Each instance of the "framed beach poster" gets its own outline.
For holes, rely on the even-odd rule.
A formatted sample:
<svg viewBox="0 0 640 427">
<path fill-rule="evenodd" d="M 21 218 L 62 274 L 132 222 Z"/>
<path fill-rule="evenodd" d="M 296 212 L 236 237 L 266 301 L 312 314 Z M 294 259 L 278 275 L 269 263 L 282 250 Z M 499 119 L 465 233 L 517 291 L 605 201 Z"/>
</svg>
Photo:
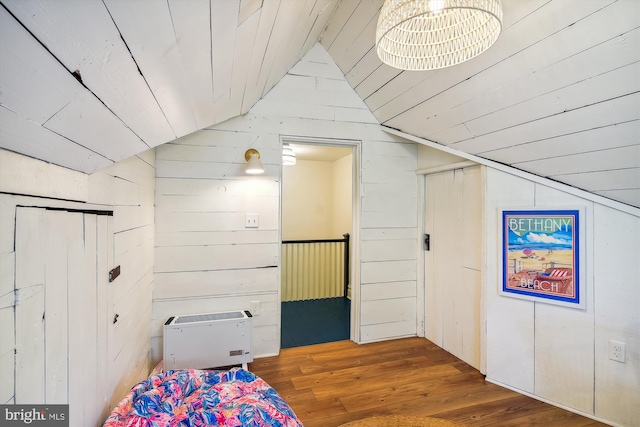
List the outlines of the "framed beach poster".
<svg viewBox="0 0 640 427">
<path fill-rule="evenodd" d="M 583 309 L 585 305 L 584 291 L 585 287 L 584 260 L 584 208 L 559 209 L 534 208 L 522 209 L 501 209 L 502 231 L 502 277 L 500 291 L 502 295 Z"/>
</svg>

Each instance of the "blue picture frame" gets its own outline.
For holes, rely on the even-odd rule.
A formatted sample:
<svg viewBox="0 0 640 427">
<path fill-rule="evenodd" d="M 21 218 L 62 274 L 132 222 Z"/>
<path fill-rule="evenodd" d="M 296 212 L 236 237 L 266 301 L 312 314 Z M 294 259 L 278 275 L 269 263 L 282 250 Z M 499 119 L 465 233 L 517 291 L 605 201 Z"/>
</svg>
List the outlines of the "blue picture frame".
<svg viewBox="0 0 640 427">
<path fill-rule="evenodd" d="M 533 207 L 524 209 L 501 209 L 501 239 L 502 276 L 499 291 L 500 295 L 577 308 L 585 309 L 584 236 L 584 208 L 576 208 L 553 209 Z"/>
</svg>

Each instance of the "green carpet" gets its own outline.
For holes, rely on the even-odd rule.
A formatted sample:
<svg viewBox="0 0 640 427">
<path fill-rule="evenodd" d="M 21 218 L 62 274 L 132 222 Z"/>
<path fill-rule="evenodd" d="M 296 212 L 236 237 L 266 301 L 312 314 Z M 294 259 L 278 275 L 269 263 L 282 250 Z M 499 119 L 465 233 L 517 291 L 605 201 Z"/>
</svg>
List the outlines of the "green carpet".
<svg viewBox="0 0 640 427">
<path fill-rule="evenodd" d="M 288 348 L 349 339 L 350 321 L 350 300 L 343 297 L 301 301 L 282 302 L 282 313 L 281 348 Z"/>
</svg>

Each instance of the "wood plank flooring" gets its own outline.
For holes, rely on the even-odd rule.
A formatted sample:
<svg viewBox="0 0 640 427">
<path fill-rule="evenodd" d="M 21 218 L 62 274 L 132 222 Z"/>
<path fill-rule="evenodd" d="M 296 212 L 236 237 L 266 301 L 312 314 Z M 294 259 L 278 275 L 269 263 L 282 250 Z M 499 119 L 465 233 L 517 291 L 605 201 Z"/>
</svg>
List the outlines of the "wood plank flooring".
<svg viewBox="0 0 640 427">
<path fill-rule="evenodd" d="M 330 427 L 375 415 L 395 414 L 429 416 L 452 420 L 472 426 L 521 426 L 542 425 L 546 427 L 565 426 L 602 426 L 606 425 L 585 417 L 566 411 L 487 382 L 481 373 L 424 338 L 409 338 L 362 345 L 349 341 L 341 341 L 302 347 L 283 349 L 279 356 L 257 359 L 249 365 L 250 370 L 261 377 L 277 390 L 291 406 L 306 427 Z"/>
</svg>

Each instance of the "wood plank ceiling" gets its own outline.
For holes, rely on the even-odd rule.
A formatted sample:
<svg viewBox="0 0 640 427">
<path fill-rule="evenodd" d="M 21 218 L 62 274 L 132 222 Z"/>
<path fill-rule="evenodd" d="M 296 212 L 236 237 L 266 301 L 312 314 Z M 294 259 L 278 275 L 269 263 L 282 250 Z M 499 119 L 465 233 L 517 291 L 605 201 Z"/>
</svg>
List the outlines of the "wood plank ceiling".
<svg viewBox="0 0 640 427">
<path fill-rule="evenodd" d="M 634 0 L 503 0 L 504 14 L 503 32 L 496 44 L 483 54 L 461 65 L 432 72 L 402 72 L 382 64 L 374 52 L 375 27 L 382 0 L 0 0 L 0 147 L 81 171 L 90 173 L 136 153 L 244 113 L 266 94 L 315 43 L 319 40 L 382 125 L 580 188 L 640 208 L 640 1 Z"/>
</svg>

